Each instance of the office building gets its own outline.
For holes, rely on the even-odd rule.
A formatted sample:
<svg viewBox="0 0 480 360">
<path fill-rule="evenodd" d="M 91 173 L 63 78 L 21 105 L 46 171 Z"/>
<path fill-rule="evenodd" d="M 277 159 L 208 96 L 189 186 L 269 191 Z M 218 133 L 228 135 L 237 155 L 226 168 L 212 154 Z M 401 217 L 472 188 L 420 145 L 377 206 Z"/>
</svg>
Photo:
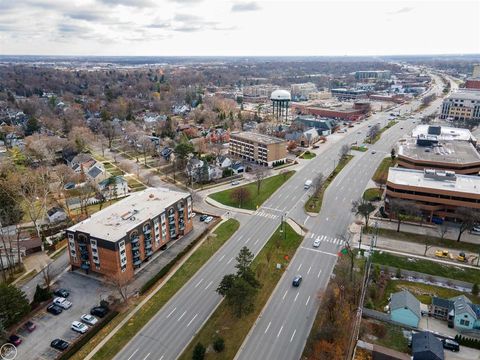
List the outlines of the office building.
<svg viewBox="0 0 480 360">
<path fill-rule="evenodd" d="M 390 208 L 389 205 L 392 199 L 400 199 L 408 201 L 416 205 L 424 217 L 429 221 L 434 221 L 439 218 L 445 220 L 456 220 L 455 210 L 459 207 L 465 207 L 474 210 L 480 210 L 480 176 L 460 175 L 456 174 L 452 171 L 444 171 L 429 169 L 423 171 L 417 170 L 398 168 L 390 168 L 387 179 L 385 208 L 388 212 Z"/>
<path fill-rule="evenodd" d="M 337 89 L 331 89 L 331 93 L 333 97 L 335 97 L 339 100 L 352 100 L 363 99 L 367 97 L 367 91 L 359 89 L 335 88 Z"/>
<path fill-rule="evenodd" d="M 67 229 L 68 246 L 71 266 L 77 268 L 101 274 L 111 278 L 129 280 L 134 276 L 136 270 L 152 257 L 154 253 L 165 247 L 172 240 L 180 238 L 192 230 L 192 200 L 190 194 L 161 188 L 148 188 L 124 199 L 94 214 L 89 218 Z"/>
<path fill-rule="evenodd" d="M 273 137 L 252 132 L 238 132 L 230 134 L 229 153 L 230 155 L 239 157 L 246 160 L 251 161 L 264 166 L 272 166 L 276 163 L 285 162 L 287 154 L 287 142 L 283 139 Z"/>
<path fill-rule="evenodd" d="M 388 70 L 378 70 L 376 71 L 356 71 L 355 74 L 355 79 L 358 80 L 383 80 L 390 79 L 392 73 Z"/>
<path fill-rule="evenodd" d="M 440 117 L 443 119 L 466 121 L 480 121 L 480 91 L 470 90 L 459 90 L 444 99 Z"/>
<path fill-rule="evenodd" d="M 317 91 L 316 84 L 308 82 L 310 83 L 292 84 L 291 87 L 291 94 L 294 99 L 301 100 L 308 100 L 310 95 L 310 94 L 318 92 Z"/>
</svg>

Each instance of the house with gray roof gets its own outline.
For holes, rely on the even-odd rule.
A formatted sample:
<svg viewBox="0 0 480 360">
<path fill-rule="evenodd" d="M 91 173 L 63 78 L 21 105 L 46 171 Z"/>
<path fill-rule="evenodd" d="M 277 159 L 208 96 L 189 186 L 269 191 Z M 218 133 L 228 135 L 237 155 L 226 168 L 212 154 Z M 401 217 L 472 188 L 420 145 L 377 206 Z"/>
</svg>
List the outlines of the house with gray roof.
<svg viewBox="0 0 480 360">
<path fill-rule="evenodd" d="M 421 317 L 420 301 L 414 296 L 409 292 L 405 290 L 398 292 L 391 295 L 390 310 L 390 316 L 391 320 L 396 322 L 402 324 L 413 327 L 417 327 Z"/>
<path fill-rule="evenodd" d="M 444 360 L 444 351 L 442 342 L 430 332 L 419 332 L 412 335 L 412 350 L 413 360 Z"/>
</svg>

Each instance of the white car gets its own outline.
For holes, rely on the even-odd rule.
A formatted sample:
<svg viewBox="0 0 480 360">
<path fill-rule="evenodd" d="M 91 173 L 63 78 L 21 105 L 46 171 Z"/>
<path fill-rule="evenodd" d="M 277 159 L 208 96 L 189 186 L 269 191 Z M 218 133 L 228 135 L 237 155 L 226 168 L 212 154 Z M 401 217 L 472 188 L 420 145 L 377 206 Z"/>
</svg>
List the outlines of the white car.
<svg viewBox="0 0 480 360">
<path fill-rule="evenodd" d="M 316 248 L 320 246 L 321 241 L 318 237 L 313 243 L 313 247 L 317 247 Z"/>
<path fill-rule="evenodd" d="M 194 212 L 191 213 L 191 218 L 194 218 L 196 215 L 196 213 Z"/>
<path fill-rule="evenodd" d="M 73 321 L 71 327 L 71 329 L 82 334 L 86 333 L 88 330 L 88 326 L 78 321 Z"/>
<path fill-rule="evenodd" d="M 209 216 L 203 221 L 208 224 L 209 223 L 213 220 L 213 217 L 211 216 Z"/>
<path fill-rule="evenodd" d="M 67 309 L 69 309 L 72 305 L 72 303 L 66 299 L 62 297 L 58 297 L 53 300 L 53 302 L 54 304 L 66 310 Z"/>
<path fill-rule="evenodd" d="M 94 325 L 98 322 L 98 319 L 95 317 L 89 314 L 83 314 L 81 317 L 81 321 L 86 324 L 93 326 Z"/>
</svg>

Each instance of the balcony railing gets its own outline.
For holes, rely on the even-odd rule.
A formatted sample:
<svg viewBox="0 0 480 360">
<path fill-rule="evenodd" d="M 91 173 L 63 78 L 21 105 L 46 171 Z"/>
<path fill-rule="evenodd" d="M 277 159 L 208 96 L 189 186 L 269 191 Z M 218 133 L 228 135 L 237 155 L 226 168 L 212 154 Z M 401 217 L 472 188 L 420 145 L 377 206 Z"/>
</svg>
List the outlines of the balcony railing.
<svg viewBox="0 0 480 360">
<path fill-rule="evenodd" d="M 142 261 L 140 260 L 136 260 L 138 261 L 134 261 L 133 264 L 134 266 L 138 266 L 141 265 Z"/>
<path fill-rule="evenodd" d="M 152 248 L 152 244 L 150 243 L 145 243 L 145 249 L 147 250 Z"/>
<path fill-rule="evenodd" d="M 132 252 L 134 250 L 138 250 L 140 248 L 140 244 L 138 243 L 134 245 L 132 245 Z"/>
<path fill-rule="evenodd" d="M 138 243 L 139 243 L 140 240 L 139 237 L 135 237 L 131 239 L 131 241 L 132 245 Z"/>
<path fill-rule="evenodd" d="M 150 250 L 146 252 L 146 256 L 152 256 L 153 255 L 153 251 L 151 250 Z"/>
</svg>

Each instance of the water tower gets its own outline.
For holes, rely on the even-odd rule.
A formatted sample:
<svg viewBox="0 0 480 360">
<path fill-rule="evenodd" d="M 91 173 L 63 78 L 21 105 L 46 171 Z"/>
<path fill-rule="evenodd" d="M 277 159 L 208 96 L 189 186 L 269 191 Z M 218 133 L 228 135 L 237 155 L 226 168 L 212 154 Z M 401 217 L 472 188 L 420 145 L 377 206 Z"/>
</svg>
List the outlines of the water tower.
<svg viewBox="0 0 480 360">
<path fill-rule="evenodd" d="M 272 103 L 273 112 L 273 116 L 278 120 L 285 119 L 287 121 L 289 104 L 291 100 L 291 95 L 289 91 L 285 90 L 280 90 L 280 89 L 272 92 L 270 99 L 271 99 Z"/>
</svg>

